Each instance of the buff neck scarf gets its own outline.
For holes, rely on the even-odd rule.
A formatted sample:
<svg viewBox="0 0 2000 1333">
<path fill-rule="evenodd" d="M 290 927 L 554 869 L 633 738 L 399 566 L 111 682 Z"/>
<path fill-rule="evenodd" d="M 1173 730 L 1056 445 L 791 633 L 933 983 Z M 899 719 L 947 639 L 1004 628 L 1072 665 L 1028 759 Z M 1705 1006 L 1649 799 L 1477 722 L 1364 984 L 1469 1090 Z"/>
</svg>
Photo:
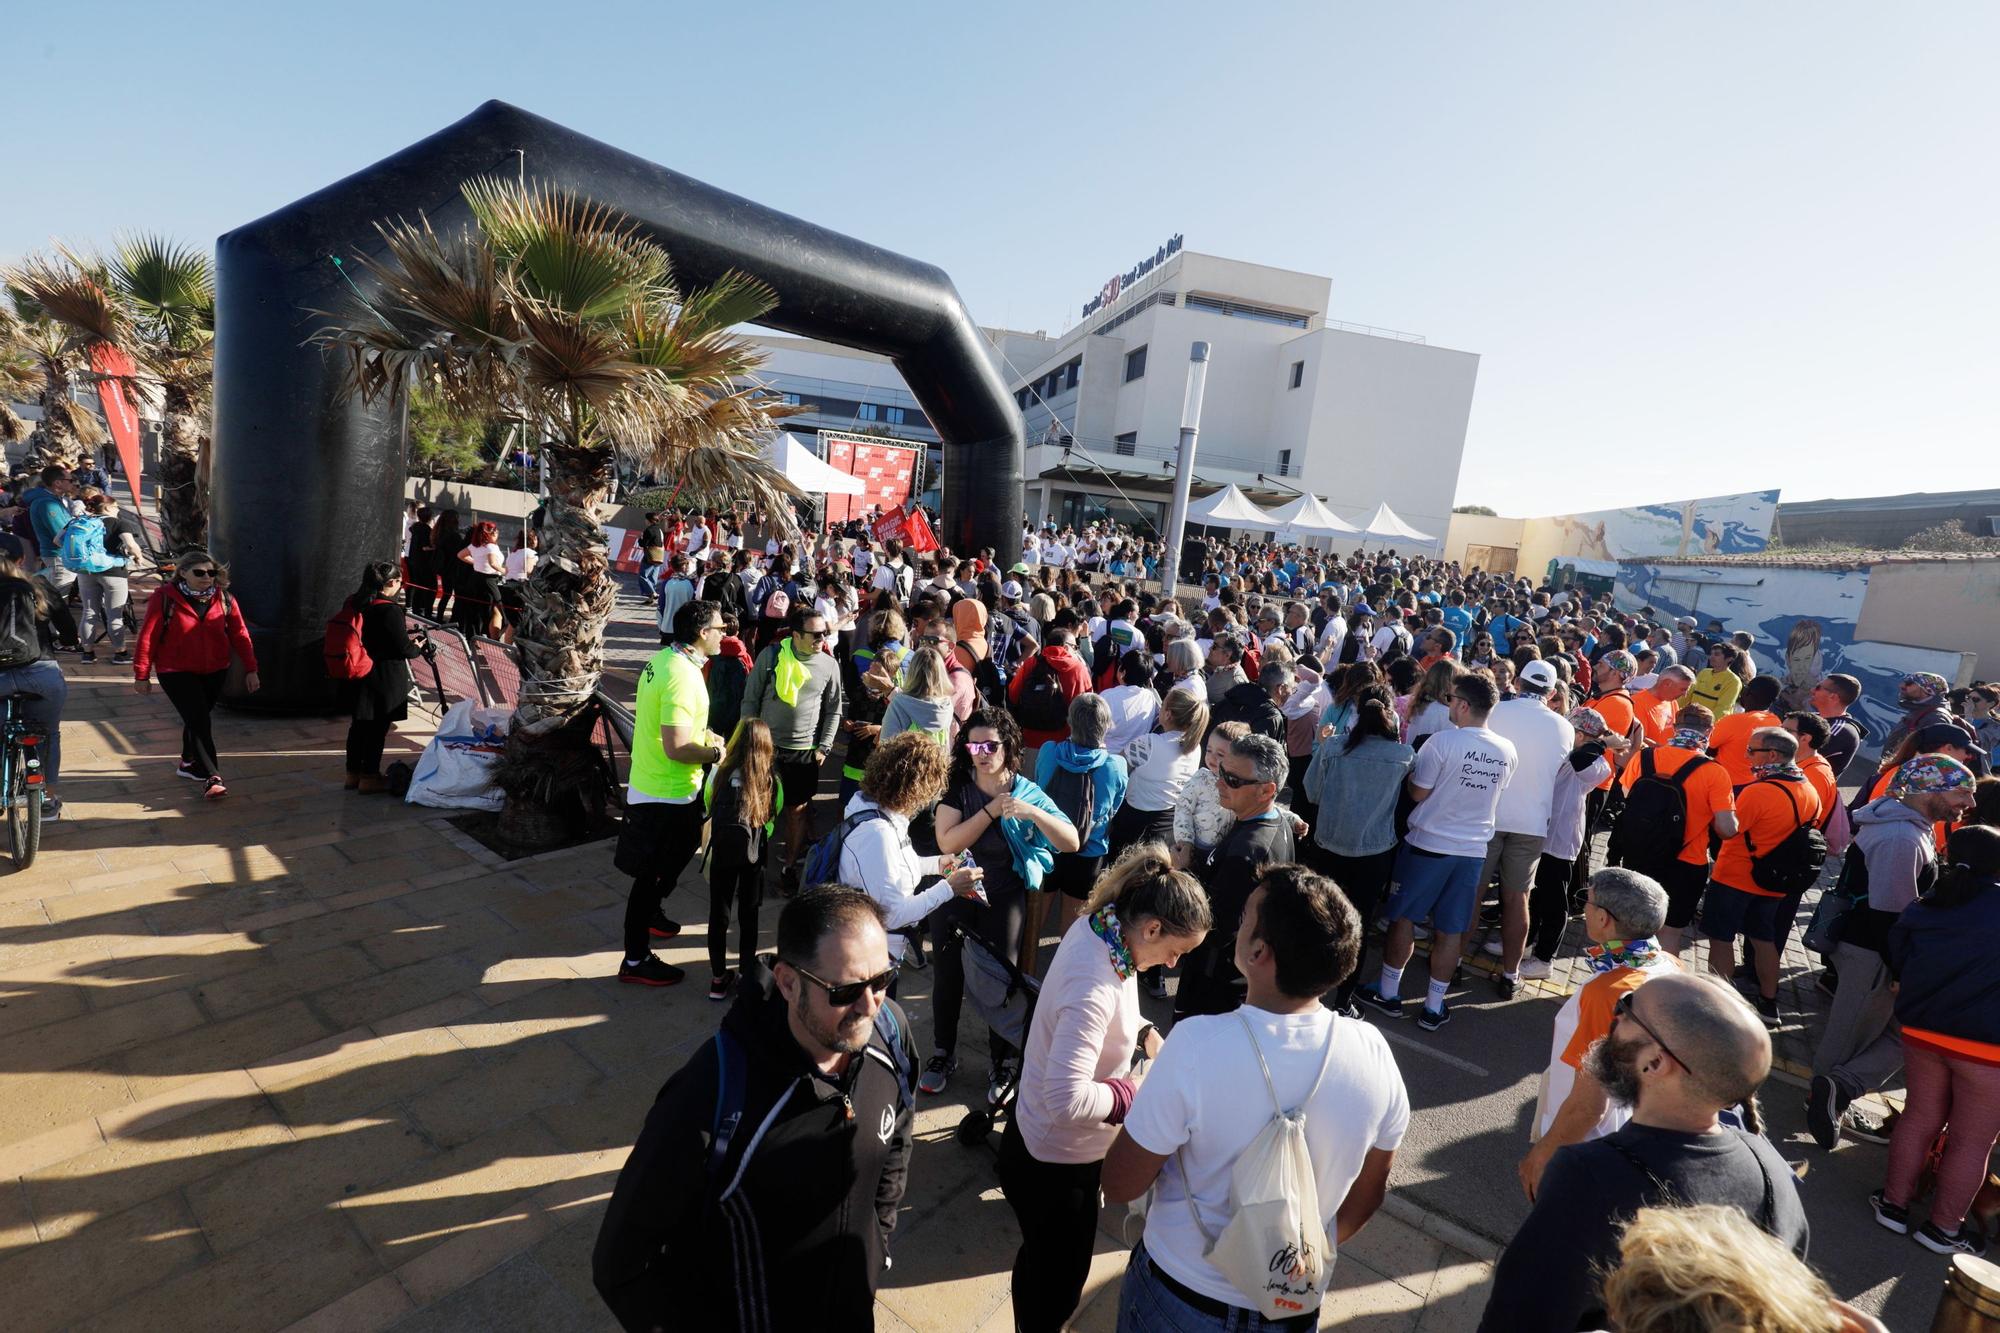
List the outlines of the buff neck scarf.
<svg viewBox="0 0 2000 1333">
<path fill-rule="evenodd" d="M 1130 951 L 1123 939 L 1122 929 L 1113 905 L 1107 904 L 1088 918 L 1090 929 L 1106 945 L 1114 971 L 1122 981 L 1136 975 L 1136 967 Z"/>
<path fill-rule="evenodd" d="M 788 707 L 796 707 L 802 688 L 810 678 L 811 672 L 807 664 L 800 662 L 794 653 L 792 639 L 788 636 L 781 644 L 773 667 L 773 688 L 780 700 Z"/>
<path fill-rule="evenodd" d="M 1752 771 L 1757 779 L 1781 779 L 1804 780 L 1804 774 L 1795 762 L 1787 760 L 1753 766 Z"/>
<path fill-rule="evenodd" d="M 1587 945 L 1584 950 L 1585 960 L 1594 974 L 1606 973 L 1621 967 L 1644 969 L 1660 965 L 1663 956 L 1658 947 L 1657 938 L 1648 936 L 1631 940 L 1609 939 L 1600 944 Z"/>
<path fill-rule="evenodd" d="M 1708 734 L 1696 728 L 1677 728 L 1669 744 L 1670 747 L 1700 753 L 1705 752 L 1708 742 Z"/>
</svg>

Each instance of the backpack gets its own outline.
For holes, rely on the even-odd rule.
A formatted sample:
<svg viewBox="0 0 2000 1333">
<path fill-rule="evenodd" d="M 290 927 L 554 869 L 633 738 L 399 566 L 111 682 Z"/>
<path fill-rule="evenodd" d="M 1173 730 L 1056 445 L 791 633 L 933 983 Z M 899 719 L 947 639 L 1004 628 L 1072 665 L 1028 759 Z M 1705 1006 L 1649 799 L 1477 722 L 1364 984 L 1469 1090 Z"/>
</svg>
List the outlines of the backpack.
<svg viewBox="0 0 2000 1333">
<path fill-rule="evenodd" d="M 33 589 L 25 579 L 0 580 L 0 669 L 13 669 L 31 664 L 43 656 Z"/>
<path fill-rule="evenodd" d="M 881 809 L 868 809 L 845 817 L 836 827 L 809 846 L 804 857 L 800 881 L 802 887 L 841 882 L 840 867 L 846 836 L 861 823 L 887 817 Z"/>
<path fill-rule="evenodd" d="M 1655 749 L 1649 748 L 1641 753 L 1639 774 L 1631 786 L 1616 824 L 1612 828 L 1610 848 L 1614 864 L 1648 870 L 1672 866 L 1685 844 L 1688 812 L 1685 785 L 1695 770 L 1715 761 L 1698 753 L 1670 776 L 1659 774 L 1655 768 Z"/>
<path fill-rule="evenodd" d="M 1858 910 L 1867 906 L 1869 898 L 1869 876 L 1862 850 L 1857 846 L 1849 846 L 1836 881 L 1821 896 L 1801 940 L 1806 949 L 1824 955 L 1831 955 L 1842 940 L 1847 922 Z"/>
<path fill-rule="evenodd" d="M 1031 669 L 1015 709 L 1019 723 L 1025 729 L 1040 731 L 1062 731 L 1067 725 L 1068 703 L 1055 670 L 1046 658 L 1039 658 Z"/>
<path fill-rule="evenodd" d="M 791 608 L 791 596 L 786 586 L 773 575 L 766 575 L 758 586 L 757 597 L 760 618 L 768 620 L 781 620 L 788 618 Z"/>
<path fill-rule="evenodd" d="M 92 514 L 72 518 L 60 534 L 59 553 L 63 566 L 71 571 L 98 574 L 123 567 L 124 562 L 110 556 L 105 546 L 103 519 Z"/>
<path fill-rule="evenodd" d="M 1407 629 L 1399 623 L 1392 628 L 1392 641 L 1382 649 L 1378 664 L 1384 667 L 1396 660 L 1410 654 L 1413 641 Z"/>
<path fill-rule="evenodd" d="M 1096 769 L 1076 773 L 1059 764 L 1045 790 L 1052 801 L 1077 830 L 1080 846 L 1089 843 L 1094 824 L 1096 797 Z"/>
<path fill-rule="evenodd" d="M 1232 1165 L 1228 1205 L 1230 1220 L 1219 1235 L 1210 1236 L 1189 1192 L 1185 1197 L 1199 1233 L 1207 1240 L 1206 1258 L 1224 1275 L 1257 1313 L 1269 1320 L 1287 1319 L 1319 1308 L 1333 1270 L 1334 1246 L 1324 1227 L 1324 1215 L 1306 1137 L 1304 1112 L 1324 1080 L 1339 1027 L 1331 1026 L 1319 1073 L 1299 1107 L 1288 1111 L 1281 1106 L 1264 1056 L 1248 1018 L 1238 1013 L 1258 1059 L 1274 1114 Z"/>
<path fill-rule="evenodd" d="M 1817 882 L 1826 860 L 1827 845 L 1821 830 L 1800 818 L 1796 800 L 1786 784 L 1780 781 L 1779 786 L 1793 806 L 1795 827 L 1785 838 L 1760 856 L 1746 838 L 1746 846 L 1752 854 L 1752 878 L 1758 886 L 1771 892 L 1788 895 L 1802 892 Z"/>
<path fill-rule="evenodd" d="M 1005 679 L 990 652 L 987 656 L 976 660 L 970 669 L 980 708 L 989 709 L 1004 708 L 1006 704 Z"/>
<path fill-rule="evenodd" d="M 356 681 L 364 679 L 372 673 L 374 663 L 363 642 L 362 635 L 363 615 L 350 599 L 326 623 L 323 653 L 328 678 L 337 681 Z"/>
</svg>

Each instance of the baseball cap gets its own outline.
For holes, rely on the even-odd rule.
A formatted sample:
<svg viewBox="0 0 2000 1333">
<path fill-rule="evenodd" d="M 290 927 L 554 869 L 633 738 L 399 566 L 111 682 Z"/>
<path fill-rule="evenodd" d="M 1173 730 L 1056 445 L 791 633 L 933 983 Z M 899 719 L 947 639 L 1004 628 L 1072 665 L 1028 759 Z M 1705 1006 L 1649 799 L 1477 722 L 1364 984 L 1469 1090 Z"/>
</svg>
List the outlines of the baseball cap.
<svg viewBox="0 0 2000 1333">
<path fill-rule="evenodd" d="M 1020 575 L 1030 575 L 1032 572 L 1029 566 L 1024 562 L 1017 562 L 1007 571 L 1011 574 Z"/>
<path fill-rule="evenodd" d="M 1932 750 L 1943 745 L 1951 745 L 1981 756 L 1987 753 L 1977 742 L 1976 734 L 1953 720 L 1929 724 L 1917 730 L 1913 738 L 1917 750 Z"/>
<path fill-rule="evenodd" d="M 1678 628 L 1687 629 L 1692 629 L 1697 626 L 1697 622 L 1695 618 L 1691 616 L 1680 616 L 1675 619 L 1674 623 Z"/>
<path fill-rule="evenodd" d="M 1958 761 L 1945 755 L 1920 755 L 1905 762 L 1891 780 L 1887 793 L 1893 797 L 1908 794 L 1945 792 L 1972 786 L 1976 780 L 1972 770 Z"/>
<path fill-rule="evenodd" d="M 1581 706 L 1572 710 L 1567 716 L 1573 727 L 1579 735 L 1595 738 L 1606 734 L 1607 728 L 1603 715 L 1596 710 L 1585 706 Z"/>
<path fill-rule="evenodd" d="M 1022 585 L 1017 581 L 1010 579 L 1003 583 L 1001 587 L 1001 595 L 1008 600 L 1020 600 L 1023 594 Z"/>
<path fill-rule="evenodd" d="M 1555 669 L 1546 661 L 1532 660 L 1521 668 L 1517 677 L 1520 687 L 1530 693 L 1542 694 L 1554 687 L 1558 679 Z"/>
<path fill-rule="evenodd" d="M 1372 617 L 1375 613 L 1373 609 L 1367 602 L 1364 601 L 1357 604 L 1354 609 L 1356 615 L 1370 616 Z"/>
</svg>

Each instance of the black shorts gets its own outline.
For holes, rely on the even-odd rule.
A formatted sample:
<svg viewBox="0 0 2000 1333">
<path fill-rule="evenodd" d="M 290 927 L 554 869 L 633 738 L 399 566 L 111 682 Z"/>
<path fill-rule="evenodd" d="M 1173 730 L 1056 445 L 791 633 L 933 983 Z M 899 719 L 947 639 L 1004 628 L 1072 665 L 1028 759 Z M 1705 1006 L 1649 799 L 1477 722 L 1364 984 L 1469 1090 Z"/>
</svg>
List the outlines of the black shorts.
<svg viewBox="0 0 2000 1333">
<path fill-rule="evenodd" d="M 810 802 L 816 790 L 820 769 L 812 751 L 777 750 L 776 768 L 778 779 L 783 785 L 786 810 L 802 809 Z"/>
<path fill-rule="evenodd" d="M 1105 858 L 1101 855 L 1085 856 L 1080 853 L 1058 853 L 1043 882 L 1043 891 L 1058 892 L 1083 902 L 1089 898 L 1096 878 Z"/>
<path fill-rule="evenodd" d="M 1665 867 L 1651 868 L 1639 871 L 1656 879 L 1667 893 L 1668 905 L 1664 922 L 1668 926 L 1683 930 L 1695 920 L 1697 909 L 1708 881 L 1709 866 L 1705 863 L 1690 863 L 1676 859 Z"/>
</svg>

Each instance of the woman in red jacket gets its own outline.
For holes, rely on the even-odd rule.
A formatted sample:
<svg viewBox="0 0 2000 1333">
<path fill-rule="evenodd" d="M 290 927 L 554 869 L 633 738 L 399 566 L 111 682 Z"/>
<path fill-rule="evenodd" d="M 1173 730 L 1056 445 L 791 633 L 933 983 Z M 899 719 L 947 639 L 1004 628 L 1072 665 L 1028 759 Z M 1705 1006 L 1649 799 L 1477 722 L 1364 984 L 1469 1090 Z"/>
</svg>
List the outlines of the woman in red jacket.
<svg viewBox="0 0 2000 1333">
<path fill-rule="evenodd" d="M 179 556 L 175 580 L 159 587 L 149 600 L 134 654 L 135 689 L 143 695 L 151 691 L 150 677 L 157 669 L 160 685 L 182 718 L 184 731 L 178 775 L 201 784 L 208 799 L 221 798 L 227 791 L 220 774 L 210 722 L 211 713 L 226 680 L 233 652 L 244 663 L 246 689 L 254 693 L 260 686 L 254 650 L 239 608 L 226 592 L 226 572 L 209 552 L 195 549 Z"/>
</svg>

